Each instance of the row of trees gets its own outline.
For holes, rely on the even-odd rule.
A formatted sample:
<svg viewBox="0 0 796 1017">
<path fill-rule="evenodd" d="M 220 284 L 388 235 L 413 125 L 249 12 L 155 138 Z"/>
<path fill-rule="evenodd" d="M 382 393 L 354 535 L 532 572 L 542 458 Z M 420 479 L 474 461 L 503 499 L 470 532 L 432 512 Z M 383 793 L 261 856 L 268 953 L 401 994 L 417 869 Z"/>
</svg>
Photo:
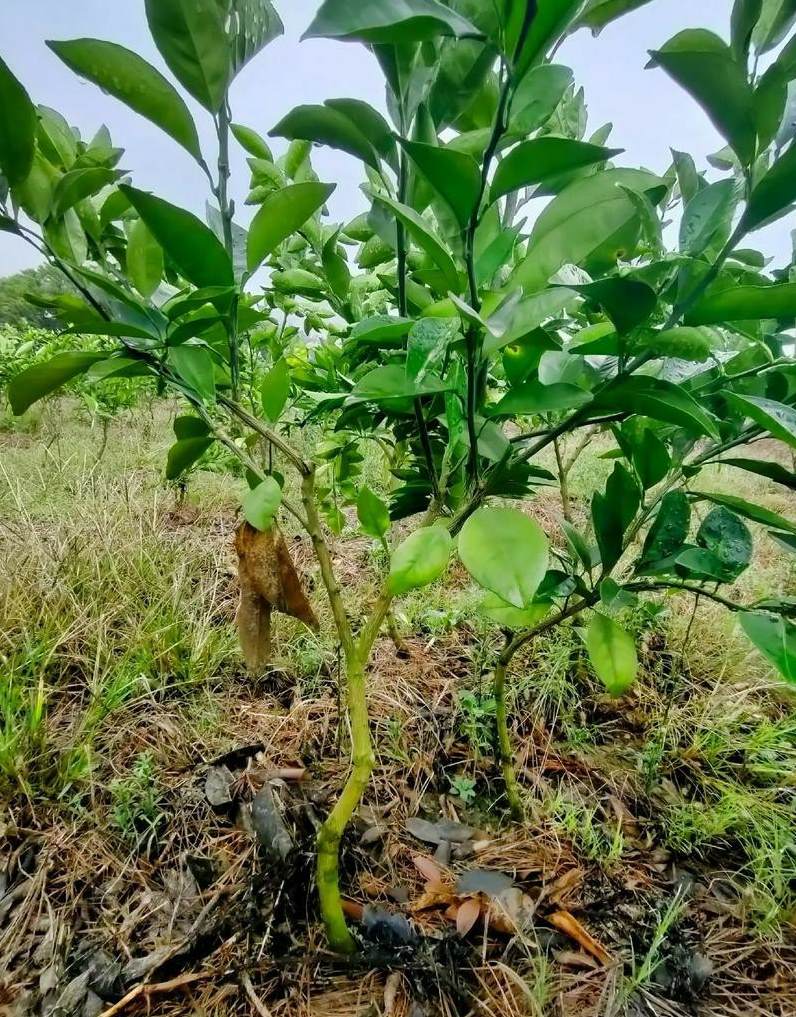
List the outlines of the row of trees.
<svg viewBox="0 0 796 1017">
<path fill-rule="evenodd" d="M 259 661 L 274 607 L 315 620 L 295 588 L 277 522 L 291 515 L 309 535 L 345 661 L 345 690 L 351 738 L 351 774 L 317 836 L 317 886 L 329 943 L 340 952 L 356 948 L 341 906 L 337 857 L 342 836 L 368 785 L 374 761 L 367 705 L 367 673 L 374 644 L 396 598 L 440 578 L 455 553 L 483 592 L 483 610 L 508 637 L 493 672 L 499 753 L 508 805 L 518 818 L 524 810 L 509 737 L 506 684 L 515 654 L 540 634 L 584 615 L 593 670 L 611 693 L 621 697 L 637 676 L 637 650 L 617 616 L 640 595 L 668 590 L 718 601 L 736 614 L 751 642 L 790 680 L 796 680 L 794 602 L 782 597 L 742 606 L 724 592 L 750 564 L 755 547 L 750 521 L 793 552 L 796 524 L 755 503 L 709 491 L 701 471 L 718 461 L 794 489 L 794 473 L 745 450 L 763 437 L 796 447 L 796 379 L 787 330 L 796 315 L 796 286 L 789 267 L 772 273 L 747 238 L 789 212 L 796 197 L 796 151 L 787 97 L 796 74 L 796 42 L 784 42 L 796 16 L 787 0 L 735 0 L 729 43 L 705 30 L 683 31 L 651 54 L 651 61 L 696 99 L 726 140 L 714 183 L 681 151 L 664 175 L 625 166 L 606 126 L 589 134 L 583 93 L 554 55 L 568 32 L 600 29 L 646 0 L 384 0 L 378 4 L 325 0 L 305 34 L 366 45 L 384 72 L 389 120 L 360 98 L 336 98 L 292 110 L 269 134 L 290 143 L 279 159 L 261 133 L 234 121 L 228 95 L 235 76 L 283 29 L 270 0 L 145 0 L 150 33 L 173 78 L 212 118 L 219 142 L 212 167 L 200 147 L 195 122 L 178 88 L 138 55 L 112 42 L 84 39 L 48 43 L 58 59 L 163 129 L 206 172 L 211 198 L 206 221 L 134 186 L 117 168 L 121 153 L 105 129 L 84 142 L 59 113 L 38 105 L 0 61 L 0 228 L 32 245 L 67 277 L 75 291 L 46 300 L 73 333 L 116 337 L 115 352 L 67 351 L 16 376 L 8 394 L 18 414 L 71 378 L 149 377 L 184 399 L 189 412 L 177 420 L 167 469 L 176 476 L 218 442 L 239 460 L 249 478 L 239 549 L 257 544 L 250 609 L 243 618 L 250 653 Z M 347 605 L 336 576 L 329 534 L 342 528 L 344 507 L 355 506 L 360 528 L 388 550 L 388 564 L 376 602 L 361 613 Z M 329 223 L 325 205 L 335 186 L 319 180 L 310 160 L 315 143 L 342 149 L 362 164 L 367 209 L 351 223 Z M 578 455 L 597 434 L 610 438 L 614 467 L 603 489 L 593 491 L 588 524 L 573 522 L 566 479 Z M 561 487 L 566 541 L 558 545 L 519 504 L 549 484 Z M 240 144 L 250 155 L 252 220 L 243 227 L 229 198 L 229 145 Z M 359 474 L 364 442 L 376 444 L 396 482 L 388 500 L 362 486 Z M 311 421 L 321 429 L 316 447 L 295 448 L 290 429 Z M 297 323 L 322 340 L 297 350 Z M 555 452 L 556 472 L 538 463 L 546 449 Z M 264 266 L 267 283 L 251 283 Z"/>
</svg>

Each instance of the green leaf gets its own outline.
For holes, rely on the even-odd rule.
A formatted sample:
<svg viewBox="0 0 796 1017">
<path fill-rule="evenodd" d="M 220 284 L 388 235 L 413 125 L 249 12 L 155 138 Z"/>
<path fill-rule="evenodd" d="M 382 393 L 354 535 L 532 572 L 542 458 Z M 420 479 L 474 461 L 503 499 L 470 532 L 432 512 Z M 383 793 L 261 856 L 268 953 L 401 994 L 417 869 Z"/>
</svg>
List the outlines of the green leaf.
<svg viewBox="0 0 796 1017">
<path fill-rule="evenodd" d="M 704 187 L 686 204 L 680 228 L 679 244 L 681 252 L 694 256 L 700 255 L 712 245 L 722 246 L 729 236 L 731 229 L 733 216 L 738 200 L 737 186 L 734 180 L 723 180 Z"/>
<path fill-rule="evenodd" d="M 573 81 L 573 74 L 571 69 L 562 65 L 544 64 L 531 68 L 522 78 L 512 98 L 509 123 L 510 134 L 524 137 L 541 127 L 548 121 L 558 106 Z"/>
<path fill-rule="evenodd" d="M 592 499 L 592 521 L 604 571 L 610 571 L 622 555 L 624 535 L 636 516 L 641 500 L 641 492 L 633 475 L 620 463 L 616 463 L 613 471 L 606 483 L 605 493 L 596 492 Z"/>
<path fill-rule="evenodd" d="M 86 372 L 94 364 L 106 358 L 107 354 L 100 352 L 65 352 L 57 354 L 48 361 L 31 366 L 13 378 L 7 387 L 8 400 L 15 415 L 21 415 L 33 404 L 43 397 L 58 389 L 72 379 Z"/>
<path fill-rule="evenodd" d="M 785 153 L 776 160 L 768 171 L 752 189 L 747 209 L 743 217 L 741 225 L 747 231 L 751 231 L 778 217 L 782 213 L 788 211 L 791 205 L 796 199 L 796 145 L 792 145 Z"/>
<path fill-rule="evenodd" d="M 460 559 L 469 573 L 481 587 L 490 591 L 515 608 L 523 609 L 530 605 L 548 568 L 549 552 L 548 540 L 537 522 L 516 509 L 486 507 L 478 510 L 466 521 L 459 536 L 458 545 Z"/>
<path fill-rule="evenodd" d="M 768 399 L 749 395 L 743 395 L 729 391 L 722 393 L 728 401 L 742 411 L 748 417 L 773 436 L 796 448 L 796 410 L 791 406 Z"/>
<path fill-rule="evenodd" d="M 490 190 L 490 202 L 519 189 L 546 182 L 565 172 L 606 161 L 624 150 L 611 149 L 567 138 L 543 137 L 523 142 L 512 149 L 499 163 Z"/>
<path fill-rule="evenodd" d="M 395 138 L 389 124 L 381 114 L 368 103 L 358 99 L 347 98 L 325 100 L 325 106 L 341 113 L 356 125 L 376 151 L 397 172 L 398 164 Z"/>
<path fill-rule="evenodd" d="M 527 254 L 510 279 L 510 284 L 522 287 L 529 293 L 542 289 L 551 277 L 566 264 L 583 265 L 595 260 L 598 271 L 603 271 L 614 264 L 619 257 L 628 259 L 635 250 L 641 230 L 638 208 L 619 184 L 641 193 L 649 193 L 659 200 L 667 188 L 661 179 L 646 171 L 627 169 L 607 169 L 595 175 L 576 180 L 555 197 L 538 216 L 530 238 Z"/>
<path fill-rule="evenodd" d="M 661 50 L 651 51 L 652 65 L 659 65 L 700 104 L 718 130 L 729 143 L 745 166 L 750 165 L 755 158 L 756 144 L 756 131 L 754 94 L 747 78 L 746 69 L 735 58 L 729 46 L 715 34 L 703 29 L 690 29 L 680 33 L 667 42 Z"/>
<path fill-rule="evenodd" d="M 173 425 L 173 429 L 175 436 L 178 440 L 183 440 L 191 438 L 209 437 L 211 434 L 211 428 L 205 420 L 192 414 L 185 414 L 175 418 Z"/>
<path fill-rule="evenodd" d="M 148 299 L 157 290 L 164 271 L 163 251 L 143 221 L 139 219 L 131 226 L 127 249 L 127 270 L 131 281 L 141 295 Z"/>
<path fill-rule="evenodd" d="M 657 358 L 675 358 L 700 363 L 708 359 L 712 351 L 717 345 L 717 337 L 714 331 L 708 327 L 688 326 L 678 326 L 658 332 L 650 333 L 639 338 L 638 344 L 641 349 L 652 354 Z"/>
<path fill-rule="evenodd" d="M 290 374 L 287 362 L 283 357 L 271 368 L 265 376 L 260 389 L 260 395 L 263 412 L 267 420 L 273 423 L 280 418 L 289 397 L 291 383 Z"/>
<path fill-rule="evenodd" d="M 390 527 L 390 516 L 387 504 L 372 491 L 368 486 L 363 484 L 358 495 L 357 506 L 357 515 L 362 530 L 367 534 L 378 540 L 384 538 Z"/>
<path fill-rule="evenodd" d="M 227 5 L 216 0 L 146 0 L 145 7 L 150 31 L 158 49 L 170 70 L 187 91 L 212 114 L 218 112 L 224 100 L 232 71 L 232 48 L 224 23 Z"/>
<path fill-rule="evenodd" d="M 753 460 L 742 458 L 718 459 L 713 465 L 726 465 L 741 469 L 759 476 L 762 476 L 790 489 L 796 491 L 796 473 L 775 462 L 763 460 Z"/>
<path fill-rule="evenodd" d="M 2 59 L 0 59 L 0 171 L 12 187 L 22 183 L 30 173 L 34 157 L 37 122 L 35 109 L 27 92 Z"/>
<path fill-rule="evenodd" d="M 169 349 L 167 356 L 168 364 L 180 378 L 184 382 L 204 400 L 212 400 L 215 396 L 215 370 L 213 358 L 210 353 L 205 347 L 192 345 L 186 343 Z"/>
<path fill-rule="evenodd" d="M 535 378 L 512 387 L 495 406 L 489 406 L 489 415 L 497 417 L 529 416 L 552 412 L 557 412 L 577 409 L 589 403 L 593 397 L 578 386 L 565 383 L 545 385 Z"/>
<path fill-rule="evenodd" d="M 547 54 L 558 38 L 564 35 L 582 6 L 582 0 L 536 0 L 534 16 L 524 44 L 516 60 L 516 73 L 520 74 Z M 525 9 L 525 0 L 523 0 L 520 9 Z M 513 43 L 513 39 L 508 40 Z"/>
<path fill-rule="evenodd" d="M 441 35 L 466 36 L 479 36 L 479 32 L 471 23 L 437 0 L 360 0 L 355 5 L 348 0 L 325 0 L 303 38 L 323 37 L 372 43 L 403 43 L 424 41 Z"/>
<path fill-rule="evenodd" d="M 270 0 L 232 0 L 229 4 L 229 31 L 231 51 L 231 76 L 235 75 L 269 43 L 284 33 L 284 27 L 282 21 Z"/>
<path fill-rule="evenodd" d="M 736 514 L 724 506 L 717 506 L 705 518 L 701 524 L 697 534 L 697 543 L 713 554 L 719 561 L 721 570 L 719 578 L 725 581 L 734 581 L 748 566 L 751 560 L 753 549 L 753 541 L 751 533 L 748 528 Z"/>
<path fill-rule="evenodd" d="M 739 616 L 741 626 L 749 639 L 768 661 L 773 664 L 788 682 L 796 684 L 796 624 L 783 617 L 777 617 L 759 612 L 742 612 Z"/>
<path fill-rule="evenodd" d="M 638 660 L 634 641 L 630 635 L 608 616 L 595 611 L 586 632 L 586 645 L 591 663 L 597 676 L 612 696 L 617 697 L 624 695 L 634 682 L 638 671 Z"/>
<path fill-rule="evenodd" d="M 353 155 L 375 169 L 379 169 L 379 156 L 372 142 L 349 116 L 337 109 L 324 105 L 301 105 L 296 107 L 281 120 L 269 133 L 269 137 L 282 137 L 292 140 L 304 140 L 338 149 Z"/>
<path fill-rule="evenodd" d="M 92 167 L 92 168 L 72 170 L 63 175 L 57 182 L 53 195 L 53 206 L 52 213 L 57 216 L 63 215 L 76 204 L 84 199 L 97 193 L 116 178 L 116 173 L 103 167 Z"/>
<path fill-rule="evenodd" d="M 344 301 L 348 298 L 351 286 L 351 272 L 346 258 L 340 253 L 339 240 L 340 230 L 338 229 L 323 246 L 322 255 L 323 269 L 332 291 L 339 300 Z"/>
<path fill-rule="evenodd" d="M 738 497 L 714 492 L 702 492 L 694 491 L 693 496 L 698 499 L 710 501 L 716 504 L 726 506 L 742 516 L 762 525 L 787 532 L 796 534 L 796 524 L 776 513 L 761 506 L 756 505 Z"/>
<path fill-rule="evenodd" d="M 623 335 L 647 320 L 657 305 L 658 297 L 654 290 L 645 283 L 632 279 L 617 277 L 611 277 L 590 283 L 567 286 L 603 308 L 615 327 L 618 334 Z"/>
<path fill-rule="evenodd" d="M 412 399 L 424 395 L 444 391 L 449 385 L 434 376 L 428 376 L 421 382 L 416 382 L 406 374 L 405 368 L 398 365 L 386 365 L 372 370 L 359 380 L 353 390 L 353 395 L 363 400 L 378 402 L 397 399 Z"/>
<path fill-rule="evenodd" d="M 734 0 L 731 18 L 731 38 L 732 48 L 739 61 L 745 62 L 749 51 L 753 31 L 761 14 L 762 8 L 762 0 Z"/>
<path fill-rule="evenodd" d="M 390 348 L 402 345 L 402 341 L 407 335 L 413 324 L 412 319 L 395 317 L 387 315 L 376 315 L 365 319 L 355 324 L 351 331 L 350 340 L 359 343 L 378 345 L 383 345 Z"/>
<path fill-rule="evenodd" d="M 274 477 L 269 476 L 246 494 L 242 501 L 242 508 L 245 519 L 254 528 L 261 531 L 269 530 L 281 503 L 282 497 L 282 489 Z"/>
<path fill-rule="evenodd" d="M 167 480 L 176 480 L 196 463 L 214 442 L 214 437 L 188 437 L 176 441 L 171 447 L 168 452 L 165 476 Z"/>
<path fill-rule="evenodd" d="M 421 318 L 410 329 L 407 345 L 406 374 L 417 385 L 422 384 L 429 372 L 439 370 L 449 345 L 459 333 L 459 318 Z"/>
<path fill-rule="evenodd" d="M 69 41 L 50 41 L 46 44 L 74 72 L 95 84 L 159 127 L 200 162 L 202 157 L 196 126 L 185 102 L 166 78 L 146 61 L 130 50 L 116 44 L 94 39 L 78 39 Z"/>
<path fill-rule="evenodd" d="M 682 549 L 688 537 L 690 525 L 691 509 L 687 496 L 681 491 L 673 491 L 664 495 L 654 522 L 649 531 L 644 545 L 641 560 L 643 565 L 654 563 L 668 559 Z"/>
<path fill-rule="evenodd" d="M 247 247 L 247 262 L 250 273 L 255 271 L 265 258 L 272 254 L 281 243 L 302 227 L 326 201 L 337 185 L 309 181 L 290 185 L 268 195 L 262 204 L 249 229 Z"/>
<path fill-rule="evenodd" d="M 401 139 L 401 144 L 419 170 L 452 211 L 460 227 L 466 229 L 478 202 L 481 189 L 481 176 L 478 164 L 472 156 L 447 148 Z"/>
<path fill-rule="evenodd" d="M 266 160 L 268 162 L 273 162 L 273 154 L 267 142 L 253 129 L 243 125 L 237 124 L 231 124 L 230 129 L 233 135 L 240 145 L 253 157 Z"/>
<path fill-rule="evenodd" d="M 443 274 L 448 288 L 458 292 L 460 283 L 458 271 L 452 257 L 441 240 L 415 210 L 388 197 L 380 194 L 373 196 L 375 200 L 389 208 L 398 220 L 402 222 L 408 233 L 419 247 L 428 254 Z"/>
<path fill-rule="evenodd" d="M 226 250 L 213 232 L 194 215 L 155 196 L 126 185 L 120 185 L 119 189 L 129 200 L 154 237 L 184 277 L 199 287 L 234 285 L 234 274 L 232 264 Z"/>
<path fill-rule="evenodd" d="M 753 33 L 753 43 L 758 53 L 764 53 L 776 46 L 781 42 L 792 26 L 796 17 L 796 5 L 793 0 L 763 0 L 763 9 Z"/>
<path fill-rule="evenodd" d="M 671 465 L 671 457 L 666 446 L 651 428 L 645 428 L 640 442 L 633 447 L 632 461 L 644 489 L 649 490 L 660 482 L 667 474 Z"/>
<path fill-rule="evenodd" d="M 708 435 L 718 440 L 720 436 L 715 419 L 689 394 L 673 383 L 660 379 L 638 375 L 621 378 L 606 390 L 605 394 L 594 402 L 594 411 L 614 412 L 619 411 L 642 415 L 687 429 L 693 433 Z"/>
<path fill-rule="evenodd" d="M 523 608 L 518 608 L 506 602 L 496 594 L 491 592 L 486 592 L 481 599 L 479 606 L 481 613 L 504 628 L 519 630 L 533 628 L 543 620 L 550 611 L 550 603 L 535 603 Z"/>
<path fill-rule="evenodd" d="M 634 11 L 652 1 L 650 0 L 589 0 L 575 27 L 587 27 L 591 29 L 594 35 L 598 35 L 605 26 L 623 15 Z"/>
<path fill-rule="evenodd" d="M 396 597 L 413 589 L 424 587 L 438 579 L 446 570 L 453 544 L 450 533 L 445 527 L 436 525 L 419 529 L 409 535 L 393 552 L 387 585 L 390 593 Z"/>
<path fill-rule="evenodd" d="M 769 286 L 735 286 L 713 293 L 709 293 L 695 304 L 686 315 L 686 323 L 690 325 L 704 325 L 719 324 L 730 321 L 745 321 L 796 317 L 796 283 L 782 283 Z"/>
</svg>

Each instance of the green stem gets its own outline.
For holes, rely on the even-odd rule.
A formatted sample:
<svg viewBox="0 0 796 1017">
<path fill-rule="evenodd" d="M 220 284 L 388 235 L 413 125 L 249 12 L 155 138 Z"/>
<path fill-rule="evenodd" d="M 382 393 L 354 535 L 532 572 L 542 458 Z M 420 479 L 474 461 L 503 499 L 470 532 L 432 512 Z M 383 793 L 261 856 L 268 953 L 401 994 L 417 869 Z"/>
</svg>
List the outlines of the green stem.
<svg viewBox="0 0 796 1017">
<path fill-rule="evenodd" d="M 220 211 L 224 244 L 231 262 L 234 263 L 233 235 L 233 225 L 234 205 L 229 199 L 228 189 L 230 176 L 229 153 L 229 133 L 231 114 L 228 98 L 226 97 L 216 119 L 216 124 L 219 148 L 218 163 L 218 183 L 215 189 Z M 233 399 L 237 401 L 239 396 L 240 374 L 240 359 L 239 340 L 237 324 L 238 298 L 237 293 L 231 301 L 226 324 L 230 362 L 231 387 Z"/>
<path fill-rule="evenodd" d="M 496 745 L 498 760 L 501 769 L 506 796 L 512 816 L 520 822 L 524 817 L 524 808 L 519 785 L 514 767 L 513 754 L 508 727 L 508 716 L 505 687 L 508 663 L 501 656 L 494 671 L 493 684 L 493 694 L 496 706 L 495 718 L 496 726 Z"/>
</svg>

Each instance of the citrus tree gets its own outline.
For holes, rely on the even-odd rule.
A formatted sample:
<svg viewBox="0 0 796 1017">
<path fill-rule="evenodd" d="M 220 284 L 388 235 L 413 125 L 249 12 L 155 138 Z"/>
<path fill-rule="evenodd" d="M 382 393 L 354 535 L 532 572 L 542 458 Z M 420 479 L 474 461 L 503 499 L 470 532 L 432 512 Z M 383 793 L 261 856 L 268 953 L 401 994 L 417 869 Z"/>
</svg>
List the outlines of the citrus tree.
<svg viewBox="0 0 796 1017">
<path fill-rule="evenodd" d="M 586 615 L 586 645 L 595 673 L 613 695 L 623 696 L 637 675 L 636 648 L 616 616 L 639 595 L 667 591 L 717 600 L 738 615 L 746 635 L 787 679 L 796 680 L 794 603 L 780 597 L 742 606 L 723 592 L 751 562 L 754 544 L 749 522 L 766 528 L 789 550 L 796 548 L 796 524 L 750 501 L 713 493 L 699 481 L 703 468 L 718 461 L 793 488 L 793 471 L 747 451 L 760 438 L 796 445 L 796 378 L 787 329 L 796 317 L 796 283 L 745 244 L 747 236 L 787 214 L 796 198 L 796 153 L 789 103 L 796 51 L 785 39 L 796 17 L 782 0 L 736 0 L 729 43 L 705 30 L 684 31 L 652 53 L 651 65 L 670 75 L 700 104 L 728 143 L 712 160 L 719 178 L 709 180 L 683 152 L 663 175 L 623 165 L 608 126 L 588 134 L 584 95 L 554 55 L 565 36 L 583 27 L 596 32 L 645 0 L 385 0 L 377 4 L 324 0 L 306 34 L 367 46 L 385 74 L 388 119 L 362 98 L 336 98 L 292 110 L 269 133 L 290 143 L 278 160 L 261 132 L 234 121 L 228 94 L 236 74 L 283 29 L 270 0 L 145 0 L 151 34 L 174 79 L 211 116 L 219 141 L 210 168 L 193 117 L 176 86 L 136 54 L 112 42 L 84 38 L 48 44 L 68 66 L 155 123 L 204 169 L 211 192 L 205 219 L 137 188 L 118 167 L 121 152 L 104 129 L 86 143 L 58 113 L 35 104 L 5 64 L 0 63 L 0 228 L 33 245 L 69 279 L 76 292 L 51 301 L 74 333 L 116 337 L 116 351 L 65 351 L 15 377 L 7 393 L 18 414 L 72 378 L 150 377 L 184 399 L 190 412 L 178 417 L 166 472 L 176 478 L 217 442 L 236 458 L 250 482 L 236 543 L 241 565 L 240 636 L 246 660 L 254 671 L 267 665 L 273 608 L 317 625 L 278 527 L 289 514 L 309 535 L 345 662 L 345 689 L 351 736 L 351 774 L 317 835 L 317 885 L 330 946 L 344 952 L 356 948 L 341 907 L 338 853 L 348 823 L 366 790 L 375 761 L 366 701 L 370 653 L 395 599 L 441 577 L 454 551 L 484 593 L 483 610 L 507 636 L 494 670 L 498 748 L 508 804 L 519 818 L 524 808 L 508 732 L 506 681 L 515 653 L 541 633 Z M 344 599 L 329 546 L 351 507 L 362 531 L 386 548 L 388 562 L 375 603 L 360 613 Z M 311 162 L 313 144 L 339 148 L 361 164 L 366 209 L 351 223 L 330 223 L 325 205 L 335 187 L 318 179 Z M 566 483 L 573 462 L 598 434 L 614 464 L 604 489 L 592 492 L 588 521 L 574 518 Z M 560 486 L 565 542 L 554 541 L 521 506 L 540 486 Z M 229 150 L 234 142 L 249 153 L 251 215 L 244 227 L 230 197 Z M 395 483 L 379 494 L 361 482 L 364 443 L 377 447 Z M 294 442 L 295 427 L 311 422 L 318 441 Z"/>
</svg>

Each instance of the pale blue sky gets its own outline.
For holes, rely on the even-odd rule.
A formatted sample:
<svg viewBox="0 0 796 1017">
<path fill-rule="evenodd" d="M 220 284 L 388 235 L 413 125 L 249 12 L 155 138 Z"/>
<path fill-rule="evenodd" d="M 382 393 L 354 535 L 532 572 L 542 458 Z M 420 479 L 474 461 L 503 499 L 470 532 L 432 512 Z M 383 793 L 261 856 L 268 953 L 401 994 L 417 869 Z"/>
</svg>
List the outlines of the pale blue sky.
<svg viewBox="0 0 796 1017">
<path fill-rule="evenodd" d="M 3 0 L 0 16 L 0 53 L 37 102 L 55 107 L 89 137 L 102 122 L 109 126 L 116 144 L 127 149 L 121 165 L 133 175 L 135 184 L 201 213 L 207 193 L 207 180 L 188 155 L 155 127 L 68 70 L 45 46 L 44 40 L 91 36 L 115 41 L 135 50 L 168 74 L 148 34 L 142 0 Z M 720 139 L 702 111 L 659 70 L 644 70 L 648 52 L 685 27 L 708 27 L 727 37 L 732 0 L 654 0 L 647 6 L 615 22 L 596 39 L 584 30 L 566 41 L 556 59 L 573 67 L 577 81 L 585 87 L 592 130 L 609 120 L 615 125 L 612 143 L 627 150 L 620 163 L 664 172 L 670 162 L 669 146 L 691 152 L 701 168 L 708 153 L 721 147 Z M 319 0 L 275 0 L 287 30 L 242 72 L 232 89 L 233 118 L 265 133 L 294 105 L 342 96 L 362 97 L 383 110 L 383 86 L 376 60 L 360 45 L 319 40 L 298 42 L 319 4 Z M 333 216 L 342 221 L 362 210 L 359 163 L 345 154 L 319 149 L 313 160 L 322 179 L 340 182 L 330 204 Z M 15 237 L 0 233 L 0 276 L 35 263 L 35 255 Z M 756 236 L 757 243 L 780 261 L 790 259 L 790 224 L 787 219 Z M 245 224 L 253 212 L 242 205 L 248 179 L 244 155 L 235 144 L 233 166 L 240 221 Z M 209 162 L 214 154 L 214 132 L 208 115 L 190 100 Z"/>
</svg>

